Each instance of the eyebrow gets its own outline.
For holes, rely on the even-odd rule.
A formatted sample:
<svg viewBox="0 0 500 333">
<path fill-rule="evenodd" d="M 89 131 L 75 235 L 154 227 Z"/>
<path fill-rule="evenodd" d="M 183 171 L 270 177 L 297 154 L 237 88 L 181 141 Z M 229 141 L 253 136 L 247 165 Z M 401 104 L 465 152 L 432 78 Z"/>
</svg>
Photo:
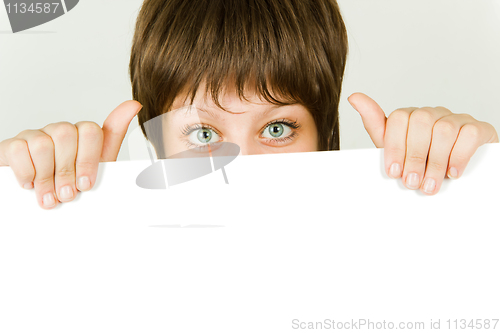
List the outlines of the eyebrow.
<svg viewBox="0 0 500 333">
<path fill-rule="evenodd" d="M 212 118 L 220 120 L 220 116 L 219 116 L 218 112 L 213 112 L 210 110 L 198 107 L 195 107 L 197 111 L 201 111 L 201 112 L 205 113 Z M 183 112 L 186 116 L 191 115 L 195 112 L 192 111 L 193 108 L 189 107 L 184 107 L 174 111 L 175 113 L 179 112 L 183 111 Z M 274 105 L 265 111 L 264 111 L 261 116 L 262 118 L 266 116 L 270 113 L 281 107 L 283 107 L 279 105 Z M 243 114 L 247 112 L 238 113 L 235 113 L 230 111 L 223 110 L 226 112 L 232 114 Z"/>
<path fill-rule="evenodd" d="M 195 109 L 198 111 L 204 112 L 204 113 L 208 114 L 211 118 L 220 119 L 220 116 L 217 114 L 208 110 L 203 109 L 198 107 L 193 108 L 192 106 L 186 106 L 188 107 L 183 107 L 173 111 L 175 113 L 181 113 L 187 116 L 192 115 L 194 114 L 193 109 Z"/>
</svg>

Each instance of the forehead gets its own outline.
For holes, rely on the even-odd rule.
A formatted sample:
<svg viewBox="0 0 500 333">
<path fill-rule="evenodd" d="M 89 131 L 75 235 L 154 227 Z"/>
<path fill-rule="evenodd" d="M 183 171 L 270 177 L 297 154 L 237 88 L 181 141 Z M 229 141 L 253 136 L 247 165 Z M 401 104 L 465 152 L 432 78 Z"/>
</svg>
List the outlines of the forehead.
<svg viewBox="0 0 500 333">
<path fill-rule="evenodd" d="M 210 92 L 206 92 L 206 86 L 204 80 L 198 88 L 192 103 L 191 102 L 191 96 L 188 96 L 187 92 L 184 92 L 178 95 L 173 104 L 170 110 L 174 110 L 182 108 L 195 104 L 198 108 L 224 111 L 231 114 L 239 114 L 249 112 L 256 112 L 260 111 L 264 112 L 270 108 L 274 109 L 280 107 L 275 104 L 267 101 L 260 95 L 256 93 L 254 89 L 247 88 L 244 92 L 244 98 L 240 97 L 234 84 L 230 83 L 230 84 L 222 87 L 218 96 L 218 101 L 223 110 L 216 104 L 213 97 Z"/>
<path fill-rule="evenodd" d="M 282 107 L 271 105 L 267 107 L 260 106 L 257 110 L 256 107 L 237 110 L 241 112 L 235 112 L 226 110 L 222 110 L 216 107 L 210 107 L 206 105 L 201 105 L 193 104 L 173 110 L 164 115 L 171 119 L 195 118 L 199 117 L 217 120 L 222 120 L 232 118 L 231 115 L 243 116 L 247 119 L 259 119 L 264 118 L 272 114 L 281 113 L 281 114 L 286 113 L 289 115 L 297 115 L 305 112 L 302 107 L 298 105 Z M 281 110 L 275 112 L 277 109 Z M 236 110 L 236 108 L 231 109 Z"/>
<path fill-rule="evenodd" d="M 237 119 L 241 121 L 259 121 L 274 117 L 291 117 L 304 120 L 311 117 L 309 112 L 302 104 L 297 104 L 282 106 L 274 104 L 261 100 L 256 96 L 251 99 L 247 96 L 250 101 L 241 100 L 236 93 L 230 95 L 226 95 L 224 100 L 219 99 L 224 109 L 218 107 L 211 98 L 195 98 L 192 105 L 190 99 L 186 101 L 184 105 L 177 104 L 178 108 L 172 108 L 172 110 L 163 115 L 170 121 L 183 121 L 195 119 L 217 120 L 224 124 L 227 121 L 233 121 Z"/>
</svg>

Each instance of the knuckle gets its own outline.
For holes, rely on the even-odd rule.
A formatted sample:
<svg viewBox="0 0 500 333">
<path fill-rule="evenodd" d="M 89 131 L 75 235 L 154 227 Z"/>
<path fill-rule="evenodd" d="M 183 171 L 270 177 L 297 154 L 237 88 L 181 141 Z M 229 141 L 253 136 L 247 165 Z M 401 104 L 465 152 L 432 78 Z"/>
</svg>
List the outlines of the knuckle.
<svg viewBox="0 0 500 333">
<path fill-rule="evenodd" d="M 435 161 L 431 160 L 427 162 L 427 167 L 432 170 L 439 171 L 441 171 L 446 170 L 447 166 L 447 162 L 446 165 L 440 161 Z"/>
<path fill-rule="evenodd" d="M 19 179 L 26 181 L 33 181 L 34 175 L 35 175 L 34 172 L 29 172 L 23 171 L 25 172 L 19 172 L 19 171 L 16 173 Z"/>
<path fill-rule="evenodd" d="M 55 173 L 56 178 L 75 178 L 75 172 L 74 168 L 68 167 L 63 167 L 65 168 L 58 169 Z"/>
<path fill-rule="evenodd" d="M 54 179 L 52 175 L 47 175 L 49 176 L 36 176 L 34 182 L 35 187 L 42 188 L 54 187 Z"/>
<path fill-rule="evenodd" d="M 434 115 L 430 108 L 422 108 L 415 110 L 411 115 L 411 120 L 414 121 L 424 124 L 433 124 L 434 122 Z"/>
<path fill-rule="evenodd" d="M 470 156 L 468 156 L 461 154 L 454 154 L 453 157 L 453 161 L 452 161 L 454 165 L 467 165 L 470 159 Z"/>
<path fill-rule="evenodd" d="M 98 137 L 102 136 L 102 131 L 101 127 L 97 124 L 93 122 L 80 122 L 82 123 L 78 123 L 78 127 L 79 135 L 82 139 L 94 139 Z"/>
<path fill-rule="evenodd" d="M 401 147 L 393 146 L 387 147 L 386 145 L 386 148 L 385 148 L 388 154 L 388 155 L 393 156 L 400 156 L 404 157 L 404 156 L 406 153 L 405 149 Z"/>
<path fill-rule="evenodd" d="M 28 153 L 28 146 L 26 141 L 21 139 L 14 139 L 9 143 L 8 148 L 8 154 L 12 156 L 24 153 Z"/>
<path fill-rule="evenodd" d="M 467 136 L 468 138 L 473 140 L 476 141 L 480 139 L 481 135 L 481 129 L 477 126 L 473 124 L 467 124 L 462 127 L 461 132 L 462 134 Z"/>
<path fill-rule="evenodd" d="M 434 134 L 437 134 L 441 136 L 445 136 L 446 137 L 455 135 L 458 133 L 458 129 L 456 127 L 452 122 L 446 121 L 440 121 L 435 124 L 434 129 Z"/>
<path fill-rule="evenodd" d="M 457 114 L 457 116 L 459 116 L 473 122 L 477 122 L 477 121 L 473 116 L 469 114 L 461 113 L 462 114 Z"/>
<path fill-rule="evenodd" d="M 59 141 L 64 141 L 76 138 L 76 128 L 71 123 L 63 122 L 56 124 L 56 125 L 51 135 L 53 138 Z"/>
<path fill-rule="evenodd" d="M 406 160 L 412 163 L 418 164 L 422 164 L 426 163 L 428 157 L 420 154 L 414 153 L 412 154 L 408 154 L 406 158 Z"/>
<path fill-rule="evenodd" d="M 76 164 L 76 168 L 80 170 L 91 170 L 97 167 L 97 164 L 89 161 L 77 161 Z"/>
<path fill-rule="evenodd" d="M 20 138 L 25 137 L 30 134 L 34 132 L 37 132 L 33 130 L 24 130 L 20 132 L 15 138 Z"/>
<path fill-rule="evenodd" d="M 453 114 L 453 112 L 447 108 L 442 106 L 438 106 L 434 108 L 437 110 L 440 110 L 449 115 Z"/>
<path fill-rule="evenodd" d="M 39 135 L 31 140 L 29 144 L 30 151 L 34 151 L 39 153 L 43 153 L 51 151 L 55 150 L 54 149 L 54 147 L 52 139 L 47 135 Z"/>
<path fill-rule="evenodd" d="M 392 121 L 401 122 L 407 122 L 409 118 L 409 114 L 407 111 L 400 109 L 394 111 L 390 114 L 388 119 Z"/>
</svg>

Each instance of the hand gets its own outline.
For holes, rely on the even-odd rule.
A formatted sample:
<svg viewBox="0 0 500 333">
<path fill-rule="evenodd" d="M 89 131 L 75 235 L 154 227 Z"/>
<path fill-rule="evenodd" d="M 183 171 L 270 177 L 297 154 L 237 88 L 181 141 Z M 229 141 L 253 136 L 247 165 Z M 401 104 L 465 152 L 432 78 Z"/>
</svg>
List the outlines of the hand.
<svg viewBox="0 0 500 333">
<path fill-rule="evenodd" d="M 445 175 L 456 180 L 462 175 L 470 159 L 480 146 L 487 143 L 499 143 L 499 137 L 493 126 L 488 123 L 478 121 L 468 114 L 454 114 L 449 110 L 443 107 L 405 108 L 396 110 L 387 118 L 378 104 L 369 97 L 359 92 L 350 96 L 348 100 L 351 104 L 361 115 L 365 128 L 376 146 L 384 149 L 385 168 L 388 176 L 395 179 L 402 178 L 404 184 L 408 189 L 415 190 L 420 189 L 424 194 L 431 195 L 438 193 Z"/>
<path fill-rule="evenodd" d="M 106 119 L 102 128 L 94 122 L 80 122 L 74 125 L 66 122 L 51 124 L 39 130 L 25 130 L 13 138 L 0 142 L 0 166 L 10 166 L 14 173 L 21 187 L 28 189 L 35 189 L 38 203 L 43 209 L 53 209 L 61 202 L 70 202 L 76 197 L 77 191 L 88 191 L 94 186 L 96 179 L 99 162 L 106 162 L 115 161 L 130 123 L 142 107 L 137 101 L 127 101 L 118 106 Z"/>
</svg>

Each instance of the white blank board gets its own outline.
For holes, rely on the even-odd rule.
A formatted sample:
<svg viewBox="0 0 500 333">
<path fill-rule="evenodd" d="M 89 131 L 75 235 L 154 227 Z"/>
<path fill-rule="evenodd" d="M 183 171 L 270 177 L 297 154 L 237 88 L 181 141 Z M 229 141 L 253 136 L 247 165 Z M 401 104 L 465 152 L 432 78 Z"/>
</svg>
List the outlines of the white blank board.
<svg viewBox="0 0 500 333">
<path fill-rule="evenodd" d="M 37 206 L 34 192 L 20 189 L 9 167 L 0 168 L 0 199 L 2 212 L 0 226 L 0 332 L 152 332 L 290 332 L 318 330 L 300 328 L 312 324 L 353 322 L 379 324 L 423 323 L 422 332 L 432 331 L 429 325 L 439 323 L 445 331 L 449 320 L 494 320 L 500 318 L 499 222 L 500 144 L 489 144 L 478 149 L 461 180 L 446 180 L 440 193 L 432 197 L 403 188 L 400 181 L 389 179 L 383 171 L 383 149 L 274 155 L 242 156 L 226 167 L 229 185 L 225 184 L 221 172 L 161 191 L 148 191 L 135 186 L 136 176 L 151 163 L 147 161 L 101 163 L 97 187 L 89 193 L 80 193 L 75 202 L 61 205 L 53 211 L 45 211 Z M 356 331 L 374 331 L 366 326 Z"/>
</svg>

